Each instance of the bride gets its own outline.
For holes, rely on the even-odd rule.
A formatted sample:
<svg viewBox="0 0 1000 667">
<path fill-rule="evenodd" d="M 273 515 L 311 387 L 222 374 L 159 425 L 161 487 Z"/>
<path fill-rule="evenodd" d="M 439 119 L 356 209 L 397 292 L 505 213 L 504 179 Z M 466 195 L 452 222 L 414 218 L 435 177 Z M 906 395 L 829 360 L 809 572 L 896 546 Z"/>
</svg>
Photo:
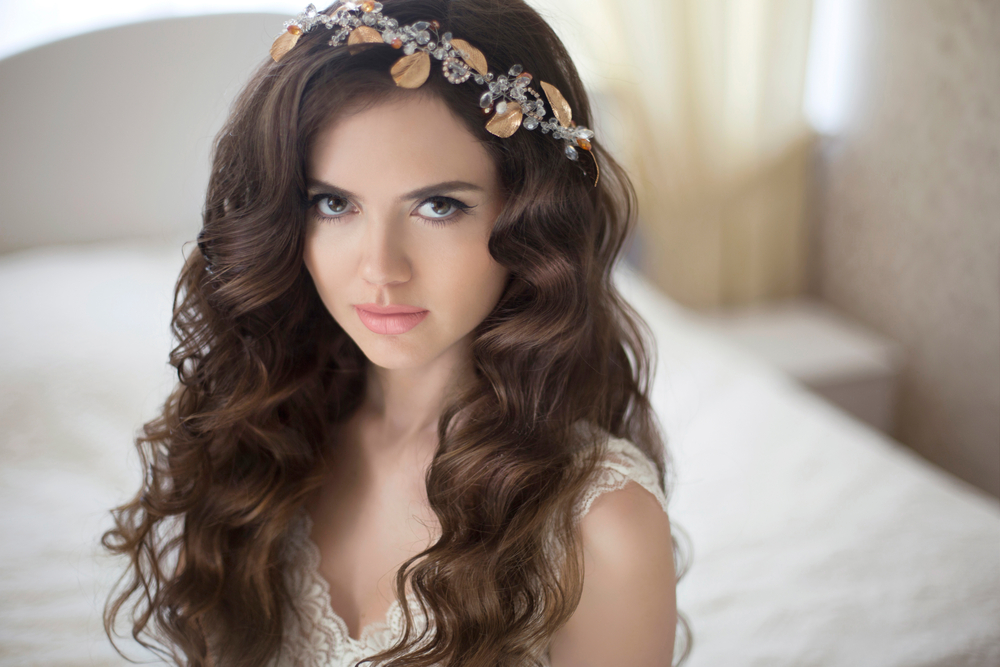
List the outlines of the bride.
<svg viewBox="0 0 1000 667">
<path fill-rule="evenodd" d="M 592 118 L 583 86 L 561 42 L 536 12 L 518 0 L 369 0 L 308 9 L 290 22 L 238 99 L 215 145 L 201 235 L 178 280 L 172 324 L 178 343 L 169 356 L 180 382 L 136 442 L 147 473 L 137 497 L 114 511 L 116 526 L 103 537 L 107 548 L 128 558 L 128 567 L 105 612 L 107 633 L 126 615 L 136 639 L 178 665 L 436 665 L 667 666 L 673 662 L 676 627 L 688 629 L 676 608 L 675 543 L 668 516 L 666 451 L 648 398 L 651 370 L 644 323 L 616 292 L 611 275 L 635 218 L 635 197 L 627 176 L 587 127 Z"/>
</svg>

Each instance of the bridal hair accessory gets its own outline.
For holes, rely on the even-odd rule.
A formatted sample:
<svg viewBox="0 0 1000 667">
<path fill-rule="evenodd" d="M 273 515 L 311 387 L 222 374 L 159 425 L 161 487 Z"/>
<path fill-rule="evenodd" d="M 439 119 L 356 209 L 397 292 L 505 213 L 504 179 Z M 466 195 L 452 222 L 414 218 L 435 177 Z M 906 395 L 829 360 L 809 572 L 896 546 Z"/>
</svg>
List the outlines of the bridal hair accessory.
<svg viewBox="0 0 1000 667">
<path fill-rule="evenodd" d="M 419 88 L 428 78 L 431 68 L 431 56 L 441 61 L 443 74 L 450 83 L 459 84 L 471 79 L 486 89 L 478 100 L 484 114 L 492 114 L 486 125 L 487 131 L 501 138 L 511 137 L 521 126 L 528 130 L 539 130 L 563 142 L 564 155 L 573 162 L 579 159 L 579 148 L 591 154 L 597 169 L 594 184 L 596 188 L 600 173 L 596 158 L 591 149 L 592 130 L 573 122 L 570 105 L 556 87 L 544 81 L 538 82 L 551 106 L 553 117 L 545 121 L 546 109 L 541 94 L 529 86 L 533 77 L 519 64 L 513 65 L 506 74 L 497 76 L 489 70 L 483 53 L 466 41 L 452 36 L 449 31 L 439 35 L 440 24 L 436 21 L 420 21 L 401 27 L 397 20 L 382 15 L 382 3 L 372 0 L 358 2 L 346 0 L 339 3 L 329 15 L 319 12 L 312 3 L 294 19 L 284 23 L 285 31 L 274 42 L 269 52 L 276 63 L 293 48 L 303 33 L 321 25 L 335 31 L 328 43 L 332 46 L 347 44 L 350 53 L 355 54 L 363 44 L 384 43 L 405 53 L 391 68 L 390 72 L 397 86 L 412 89 Z"/>
</svg>

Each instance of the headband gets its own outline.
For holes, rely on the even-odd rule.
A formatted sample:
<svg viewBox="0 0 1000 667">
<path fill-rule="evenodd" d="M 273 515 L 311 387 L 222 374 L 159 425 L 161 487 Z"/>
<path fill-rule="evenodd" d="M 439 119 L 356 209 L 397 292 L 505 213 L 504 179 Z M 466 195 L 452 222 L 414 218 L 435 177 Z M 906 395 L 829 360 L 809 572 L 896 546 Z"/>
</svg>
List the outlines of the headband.
<svg viewBox="0 0 1000 667">
<path fill-rule="evenodd" d="M 510 137 L 521 127 L 530 130 L 538 129 L 563 143 L 564 156 L 573 161 L 579 160 L 579 149 L 591 154 L 597 169 L 594 184 L 596 188 L 600 173 L 590 140 L 594 135 L 593 131 L 574 122 L 569 104 L 556 87 L 544 81 L 538 82 L 551 106 L 553 118 L 545 120 L 546 108 L 541 95 L 529 85 L 534 77 L 519 64 L 513 65 L 506 74 L 496 75 L 489 70 L 483 53 L 466 41 L 452 36 L 450 32 L 439 34 L 439 21 L 420 21 L 401 27 L 397 20 L 382 15 L 382 3 L 372 0 L 356 1 L 342 0 L 329 15 L 319 12 L 312 3 L 294 19 L 285 22 L 285 31 L 274 42 L 270 50 L 271 58 L 277 62 L 293 48 L 303 33 L 321 25 L 334 31 L 328 45 L 337 46 L 346 43 L 351 54 L 356 53 L 364 43 L 385 43 L 405 53 L 391 68 L 390 74 L 398 87 L 417 89 L 429 78 L 432 56 L 442 62 L 442 73 L 450 83 L 459 84 L 471 79 L 486 90 L 479 96 L 479 105 L 485 114 L 492 114 L 485 127 L 490 133 L 502 138 Z"/>
</svg>

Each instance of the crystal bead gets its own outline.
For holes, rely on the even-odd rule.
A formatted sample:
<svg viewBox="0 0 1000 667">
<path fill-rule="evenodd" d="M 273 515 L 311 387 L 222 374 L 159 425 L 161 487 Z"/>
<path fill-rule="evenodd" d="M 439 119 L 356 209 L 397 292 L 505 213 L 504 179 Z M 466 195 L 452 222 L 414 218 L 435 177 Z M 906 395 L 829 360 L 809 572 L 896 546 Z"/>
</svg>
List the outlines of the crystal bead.
<svg viewBox="0 0 1000 667">
<path fill-rule="evenodd" d="M 498 83 L 496 82 L 490 82 L 488 87 L 489 87 L 490 92 L 495 94 L 500 92 L 500 87 Z"/>
<path fill-rule="evenodd" d="M 476 83 L 482 85 L 485 81 L 485 79 L 479 74 L 474 74 L 474 79 Z"/>
<path fill-rule="evenodd" d="M 386 22 L 387 26 L 391 29 L 395 30 L 398 26 L 398 22 L 397 20 L 393 18 L 389 18 Z"/>
<path fill-rule="evenodd" d="M 530 116 L 526 116 L 522 122 L 522 126 L 529 130 L 534 130 L 539 124 L 535 118 Z"/>
<path fill-rule="evenodd" d="M 523 71 L 523 67 L 519 64 L 514 64 L 509 70 L 509 74 L 512 76 L 517 76 Z"/>
<path fill-rule="evenodd" d="M 417 43 L 410 41 L 403 46 L 403 50 L 406 55 L 411 55 L 415 52 L 417 48 Z"/>
<path fill-rule="evenodd" d="M 430 34 L 426 31 L 422 31 L 417 33 L 416 37 L 417 43 L 421 45 L 427 45 L 430 41 Z"/>
<path fill-rule="evenodd" d="M 578 154 L 576 150 L 573 146 L 566 146 L 565 150 L 565 154 L 569 159 L 574 160 L 578 160 Z"/>
<path fill-rule="evenodd" d="M 317 13 L 317 9 L 314 4 L 309 4 L 306 9 L 305 12 L 306 17 L 311 19 L 316 17 Z"/>
<path fill-rule="evenodd" d="M 413 24 L 413 29 L 417 31 L 425 31 L 429 26 L 430 28 L 430 23 L 426 21 L 419 21 Z"/>
<path fill-rule="evenodd" d="M 447 49 L 444 47 L 440 47 L 434 51 L 433 54 L 435 58 L 440 60 L 445 58 L 448 53 Z"/>
<path fill-rule="evenodd" d="M 489 107 L 492 103 L 492 96 L 490 92 L 484 92 L 481 96 L 479 102 L 480 107 L 485 108 Z"/>
<path fill-rule="evenodd" d="M 450 42 L 452 38 L 452 33 L 450 32 L 445 32 L 441 37 L 441 42 L 445 44 L 451 43 Z"/>
<path fill-rule="evenodd" d="M 465 67 L 463 63 L 458 59 L 453 57 L 446 57 L 443 62 L 443 72 L 445 76 L 451 83 L 456 84 L 462 83 L 470 77 L 471 71 Z"/>
<path fill-rule="evenodd" d="M 362 17 L 362 22 L 366 25 L 371 26 L 375 24 L 377 20 L 377 16 L 371 13 L 365 13 Z"/>
<path fill-rule="evenodd" d="M 388 44 L 391 44 L 396 37 L 395 33 L 391 31 L 385 31 L 382 35 L 383 41 Z"/>
<path fill-rule="evenodd" d="M 498 114 L 504 114 L 507 110 L 507 102 L 504 100 L 502 100 L 496 104 L 496 110 Z"/>
</svg>

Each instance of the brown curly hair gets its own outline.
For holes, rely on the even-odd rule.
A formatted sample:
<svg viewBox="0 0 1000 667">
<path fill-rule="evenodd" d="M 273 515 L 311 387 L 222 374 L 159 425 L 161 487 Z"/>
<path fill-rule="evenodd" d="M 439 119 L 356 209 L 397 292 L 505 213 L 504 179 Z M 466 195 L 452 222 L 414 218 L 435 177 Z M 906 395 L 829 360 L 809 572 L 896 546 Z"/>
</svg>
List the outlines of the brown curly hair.
<svg viewBox="0 0 1000 667">
<path fill-rule="evenodd" d="M 147 475 L 134 499 L 112 511 L 116 525 L 103 536 L 104 547 L 131 560 L 105 610 L 105 628 L 113 641 L 116 619 L 128 608 L 133 638 L 178 665 L 263 665 L 278 657 L 290 601 L 282 576 L 282 549 L 293 517 L 316 486 L 332 427 L 352 416 L 364 395 L 367 358 L 326 310 L 303 263 L 306 215 L 305 155 L 318 132 L 352 104 L 382 100 L 399 93 L 388 73 L 399 52 L 380 44 L 355 54 L 327 44 L 328 30 L 310 31 L 279 63 L 265 61 L 239 96 L 215 143 L 198 252 L 190 253 L 175 287 L 172 327 L 178 343 L 169 356 L 179 381 L 158 415 L 135 440 Z M 591 164 L 570 162 L 553 138 L 525 130 L 503 140 L 484 130 L 484 117 L 468 84 L 452 84 L 433 74 L 421 89 L 439 97 L 483 144 L 498 168 L 506 200 L 489 240 L 489 251 L 511 274 L 497 306 L 474 331 L 473 355 L 476 383 L 445 408 L 438 423 L 439 446 L 426 475 L 427 498 L 442 527 L 438 541 L 400 566 L 394 581 L 398 599 L 405 599 L 406 580 L 436 629 L 429 643 L 418 637 L 406 605 L 406 631 L 399 643 L 371 660 L 392 667 L 416 667 L 440 664 L 490 667 L 530 664 L 576 608 L 583 587 L 582 551 L 571 511 L 604 453 L 601 433 L 629 439 L 654 462 L 665 494 L 669 477 L 663 438 L 649 399 L 655 352 L 648 326 L 615 289 L 611 276 L 635 221 L 636 197 L 627 175 L 596 139 L 592 147 L 602 173 L 595 189 Z M 403 23 L 432 19 L 481 49 L 495 72 L 517 63 L 562 91 L 580 125 L 592 126 L 588 97 L 565 47 L 544 20 L 521 0 L 382 0 L 385 14 Z M 593 426 L 583 444 L 579 424 Z M 555 555 L 545 547 L 550 537 L 559 548 Z"/>
</svg>

